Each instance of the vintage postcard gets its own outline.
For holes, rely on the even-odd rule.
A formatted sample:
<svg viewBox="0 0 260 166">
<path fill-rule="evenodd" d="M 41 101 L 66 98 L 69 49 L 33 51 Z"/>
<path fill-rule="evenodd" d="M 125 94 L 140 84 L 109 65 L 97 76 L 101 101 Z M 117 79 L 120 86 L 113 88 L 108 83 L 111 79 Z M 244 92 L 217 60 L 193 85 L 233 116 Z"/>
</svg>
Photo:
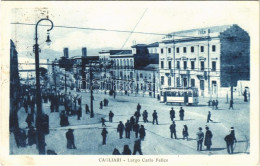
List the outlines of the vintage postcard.
<svg viewBox="0 0 260 166">
<path fill-rule="evenodd" d="M 155 165 L 259 165 L 259 159 L 259 2 L 255 1 L 132 1 L 66 1 L 62 2 L 54 1 L 25 2 L 3 1 L 1 5 L 1 90 L 0 165 Z"/>
</svg>

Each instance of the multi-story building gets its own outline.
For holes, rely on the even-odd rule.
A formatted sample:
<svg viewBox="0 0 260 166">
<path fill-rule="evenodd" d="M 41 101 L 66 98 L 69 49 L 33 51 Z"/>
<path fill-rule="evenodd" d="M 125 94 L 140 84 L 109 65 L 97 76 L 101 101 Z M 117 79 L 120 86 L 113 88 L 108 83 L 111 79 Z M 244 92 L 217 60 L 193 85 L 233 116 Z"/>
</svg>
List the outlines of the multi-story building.
<svg viewBox="0 0 260 166">
<path fill-rule="evenodd" d="M 236 86 L 236 82 L 239 80 L 249 80 L 250 58 L 250 38 L 247 32 L 245 31 L 237 25 L 226 25 L 224 26 L 217 26 L 205 28 L 174 32 L 165 36 L 159 44 L 159 56 L 160 82 L 161 88 L 174 87 L 194 87 L 198 88 L 201 96 L 220 96 L 226 94 L 227 87 Z"/>
</svg>

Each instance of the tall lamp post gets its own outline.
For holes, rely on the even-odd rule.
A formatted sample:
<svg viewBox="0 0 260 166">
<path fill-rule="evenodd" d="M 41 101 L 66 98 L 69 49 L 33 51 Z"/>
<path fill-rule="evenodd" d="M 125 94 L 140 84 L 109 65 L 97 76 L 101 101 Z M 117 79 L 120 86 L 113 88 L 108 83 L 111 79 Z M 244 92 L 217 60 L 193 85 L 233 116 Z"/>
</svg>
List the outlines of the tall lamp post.
<svg viewBox="0 0 260 166">
<path fill-rule="evenodd" d="M 36 78 L 36 101 L 37 109 L 36 122 L 37 136 L 38 148 L 39 154 L 45 154 L 45 129 L 43 125 L 43 121 L 42 106 L 41 96 L 40 81 L 39 61 L 39 50 L 40 52 L 38 41 L 38 26 L 41 21 L 49 21 L 51 24 L 51 28 L 47 30 L 47 38 L 46 43 L 49 45 L 51 41 L 49 35 L 49 31 L 53 29 L 53 23 L 50 19 L 46 18 L 43 18 L 38 21 L 35 27 L 35 43 L 34 47 L 35 51 L 35 60 Z"/>
</svg>

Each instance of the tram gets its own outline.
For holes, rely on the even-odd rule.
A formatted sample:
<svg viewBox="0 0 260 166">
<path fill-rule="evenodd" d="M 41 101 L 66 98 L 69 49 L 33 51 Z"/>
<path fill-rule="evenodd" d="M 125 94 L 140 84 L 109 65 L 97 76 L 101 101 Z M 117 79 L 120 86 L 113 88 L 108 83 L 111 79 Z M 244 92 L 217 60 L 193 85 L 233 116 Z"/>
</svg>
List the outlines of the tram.
<svg viewBox="0 0 260 166">
<path fill-rule="evenodd" d="M 199 103 L 198 90 L 197 88 L 163 88 L 160 92 L 160 102 L 168 104 L 169 103 L 176 103 L 180 105 L 196 105 Z"/>
</svg>

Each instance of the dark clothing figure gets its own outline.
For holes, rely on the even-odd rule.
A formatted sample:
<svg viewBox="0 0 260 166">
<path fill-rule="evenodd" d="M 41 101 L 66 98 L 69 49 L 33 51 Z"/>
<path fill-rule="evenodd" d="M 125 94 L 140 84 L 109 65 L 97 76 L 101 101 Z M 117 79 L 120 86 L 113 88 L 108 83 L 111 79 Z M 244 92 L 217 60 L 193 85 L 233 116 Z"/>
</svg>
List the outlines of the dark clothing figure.
<svg viewBox="0 0 260 166">
<path fill-rule="evenodd" d="M 60 125 L 61 127 L 66 126 L 70 125 L 69 124 L 68 117 L 65 113 L 65 111 L 62 111 L 60 117 Z"/>
<path fill-rule="evenodd" d="M 80 105 L 79 108 L 77 112 L 77 120 L 81 120 L 80 119 L 82 116 L 82 110 Z"/>
<path fill-rule="evenodd" d="M 122 122 L 123 121 L 120 121 L 117 128 L 117 132 L 119 132 L 119 138 L 122 139 L 123 132 L 125 128 Z"/>
<path fill-rule="evenodd" d="M 173 121 L 175 117 L 175 110 L 172 108 L 171 107 L 170 114 L 171 121 Z"/>
<path fill-rule="evenodd" d="M 114 113 L 111 111 L 109 113 L 109 122 L 112 122 L 113 120 Z"/>
<path fill-rule="evenodd" d="M 74 143 L 74 138 L 73 129 L 68 129 L 68 131 L 66 133 L 67 145 L 67 149 L 76 149 L 76 147 Z"/>
<path fill-rule="evenodd" d="M 209 110 L 207 118 L 207 123 L 209 123 L 209 121 L 214 121 L 212 120 L 211 119 L 211 112 Z"/>
<path fill-rule="evenodd" d="M 85 108 L 86 113 L 87 115 L 90 111 L 89 112 L 89 107 L 86 103 Z"/>
<path fill-rule="evenodd" d="M 135 125 L 135 119 L 133 115 L 130 119 L 130 130 L 134 129 L 133 128 L 134 123 Z"/>
<path fill-rule="evenodd" d="M 101 118 L 102 127 L 105 126 L 106 127 L 105 123 L 105 119 L 103 118 Z"/>
<path fill-rule="evenodd" d="M 200 127 L 198 132 L 196 133 L 197 137 L 196 139 L 197 143 L 197 149 L 198 151 L 202 151 L 202 144 L 204 137 L 204 133 L 202 132 L 202 128 Z"/>
<path fill-rule="evenodd" d="M 173 133 L 176 140 L 177 139 L 176 132 L 176 125 L 174 121 L 172 122 L 174 123 L 170 125 L 171 138 L 173 139 Z"/>
<path fill-rule="evenodd" d="M 134 150 L 133 155 L 137 154 L 135 153 L 138 152 L 139 152 L 140 155 L 142 155 L 141 146 L 141 141 L 139 138 L 137 141 L 136 139 L 134 146 Z"/>
<path fill-rule="evenodd" d="M 129 138 L 130 140 L 130 137 L 131 125 L 129 121 L 128 119 L 127 122 L 125 124 L 125 138 Z"/>
<path fill-rule="evenodd" d="M 245 90 L 243 94 L 244 98 L 244 102 L 248 102 L 247 95 L 247 91 Z"/>
<path fill-rule="evenodd" d="M 205 136 L 204 144 L 207 148 L 207 150 L 210 150 L 210 148 L 212 144 L 211 140 L 213 136 L 212 132 L 210 131 L 208 127 L 206 127 L 206 131 Z"/>
<path fill-rule="evenodd" d="M 133 126 L 133 130 L 135 133 L 136 138 L 138 138 L 139 128 L 139 124 L 137 123 L 136 122 Z"/>
<path fill-rule="evenodd" d="M 160 95 L 158 94 L 157 96 L 157 100 L 160 101 Z"/>
<path fill-rule="evenodd" d="M 230 103 L 229 109 L 231 109 L 231 107 L 233 111 L 233 104 L 234 104 L 232 99 L 231 98 Z"/>
<path fill-rule="evenodd" d="M 124 145 L 124 149 L 123 150 L 122 155 L 131 155 L 131 150 L 130 150 L 128 145 Z"/>
<path fill-rule="evenodd" d="M 146 134 L 145 129 L 143 125 L 142 124 L 139 130 L 139 135 L 141 140 L 143 141 Z"/>
<path fill-rule="evenodd" d="M 26 113 L 28 113 L 28 103 L 25 97 L 23 101 L 23 106 L 25 110 Z"/>
<path fill-rule="evenodd" d="M 32 126 L 33 118 L 33 114 L 28 114 L 26 120 L 26 122 L 28 126 L 28 128 L 31 128 Z"/>
<path fill-rule="evenodd" d="M 103 109 L 103 102 L 101 100 L 100 105 L 100 109 Z"/>
<path fill-rule="evenodd" d="M 186 137 L 188 142 L 188 136 L 189 136 L 188 132 L 188 128 L 187 125 L 184 125 L 183 132 L 182 130 L 183 138 L 184 140 Z"/>
<path fill-rule="evenodd" d="M 156 122 L 157 126 L 158 124 L 158 116 L 156 111 L 155 109 L 152 115 L 153 117 L 153 125 L 156 120 Z"/>
<path fill-rule="evenodd" d="M 136 118 L 136 122 L 134 123 L 138 123 L 139 121 L 139 117 L 141 116 L 140 111 L 136 111 L 134 115 Z"/>
<path fill-rule="evenodd" d="M 226 142 L 227 150 L 228 154 L 233 154 L 233 147 L 235 140 L 235 139 L 231 133 L 224 138 L 224 139 Z"/>
<path fill-rule="evenodd" d="M 118 149 L 116 148 L 115 148 L 112 154 L 113 155 L 120 155 L 120 153 Z"/>
<path fill-rule="evenodd" d="M 28 131 L 28 145 L 30 146 L 34 144 L 36 144 L 36 132 L 32 126 Z"/>
<path fill-rule="evenodd" d="M 14 134 L 15 134 L 15 138 L 17 145 L 18 149 L 20 147 L 26 147 L 27 144 L 26 143 L 27 136 L 26 135 L 25 130 L 21 129 L 17 129 Z"/>
<path fill-rule="evenodd" d="M 184 120 L 184 109 L 181 107 L 179 112 L 180 120 Z"/>
<path fill-rule="evenodd" d="M 212 109 L 214 110 L 216 102 L 215 101 L 214 99 L 212 102 Z"/>
<path fill-rule="evenodd" d="M 106 143 L 106 138 L 108 133 L 106 129 L 107 128 L 103 128 L 101 135 L 102 135 L 103 139 L 102 144 L 105 145 Z"/>
<path fill-rule="evenodd" d="M 219 104 L 218 100 L 216 100 L 215 107 L 216 111 L 218 108 L 218 104 Z"/>
<path fill-rule="evenodd" d="M 142 115 L 143 115 L 143 119 L 144 123 L 147 123 L 148 121 L 147 117 L 148 119 L 148 112 L 145 110 Z"/>
<path fill-rule="evenodd" d="M 141 110 L 141 106 L 138 102 L 137 109 L 137 111 L 140 111 Z"/>
</svg>

